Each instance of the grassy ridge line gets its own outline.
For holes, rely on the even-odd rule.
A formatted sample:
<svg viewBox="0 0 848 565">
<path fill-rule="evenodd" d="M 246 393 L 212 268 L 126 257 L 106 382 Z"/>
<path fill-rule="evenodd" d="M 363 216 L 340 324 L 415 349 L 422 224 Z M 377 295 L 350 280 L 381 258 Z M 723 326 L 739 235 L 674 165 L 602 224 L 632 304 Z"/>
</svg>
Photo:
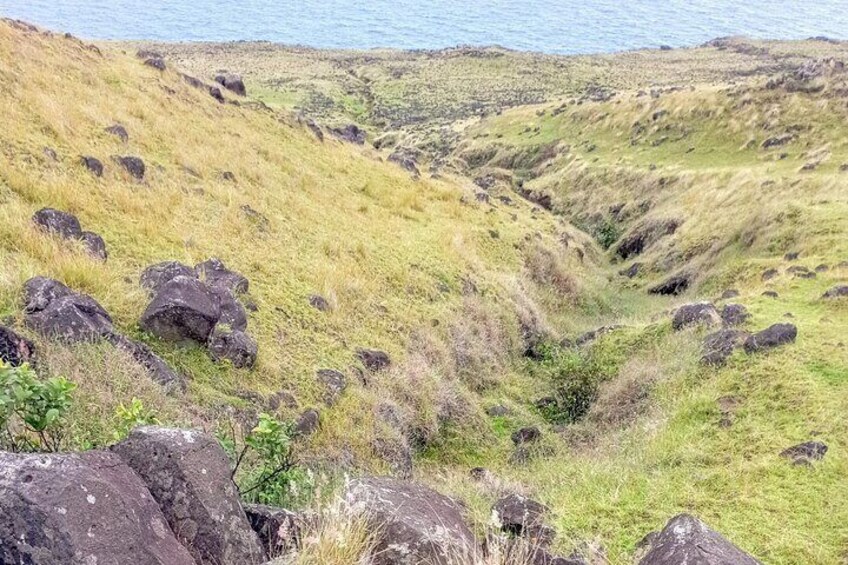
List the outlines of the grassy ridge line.
<svg viewBox="0 0 848 565">
<path fill-rule="evenodd" d="M 240 391 L 274 392 L 290 388 L 305 406 L 319 403 L 322 393 L 314 379 L 314 370 L 328 366 L 346 370 L 355 363 L 351 352 L 358 346 L 383 347 L 402 365 L 410 334 L 437 323 L 436 339 L 448 339 L 443 330 L 463 307 L 463 280 L 472 279 L 483 296 L 482 307 L 492 304 L 515 327 L 514 296 L 532 302 L 533 282 L 523 275 L 525 256 L 538 246 L 552 249 L 551 261 L 573 262 L 574 274 L 586 271 L 555 239 L 570 230 L 545 217 L 530 218 L 526 206 L 502 210 L 475 203 L 472 194 L 451 181 L 415 181 L 394 165 L 380 163 L 366 152 L 329 139 L 322 144 L 284 116 L 216 102 L 203 91 L 189 88 L 172 69 L 162 73 L 129 56 L 107 50 L 102 55 L 73 39 L 27 31 L 3 22 L 0 26 L 3 113 L 0 256 L 5 267 L 0 282 L 0 311 L 20 321 L 20 287 L 31 275 L 50 275 L 98 299 L 114 317 L 119 329 L 144 339 L 170 363 L 192 377 L 187 398 L 167 401 L 135 380 L 138 372 L 119 355 L 93 356 L 87 347 L 71 352 L 39 340 L 50 370 L 88 381 L 85 402 L 97 410 L 80 412 L 81 441 L 103 441 L 112 408 L 134 390 L 171 416 L 208 425 L 233 412 L 230 406 L 257 409 Z M 216 255 L 251 279 L 251 296 L 260 309 L 250 316 L 249 330 L 259 342 L 260 358 L 253 372 L 214 365 L 200 347 L 175 348 L 139 334 L 136 323 L 148 300 L 137 284 L 138 274 L 150 263 L 173 258 L 191 264 Z M 103 235 L 111 256 L 106 265 L 89 260 L 81 250 L 41 234 L 30 224 L 31 213 L 45 205 L 76 213 L 85 227 Z M 368 407 L 379 394 L 363 391 L 354 382 L 348 403 L 331 412 L 316 445 L 340 447 L 348 441 L 353 418 L 374 419 Z M 144 183 L 132 182 L 109 157 L 118 153 L 142 156 L 148 170 Z M 95 178 L 78 163 L 79 155 L 96 155 L 107 168 L 102 179 Z M 307 303 L 311 293 L 323 293 L 334 307 L 331 313 L 320 313 Z M 373 459 L 367 429 L 354 451 L 366 464 Z M 115 123 L 124 124 L 130 135 L 127 145 L 102 130 Z M 267 223 L 244 214 L 245 204 L 267 218 Z M 44 146 L 54 149 L 61 158 L 55 163 L 43 153 Z M 224 180 L 222 171 L 233 172 L 236 182 Z M 550 296 L 551 304 L 567 298 Z"/>
</svg>

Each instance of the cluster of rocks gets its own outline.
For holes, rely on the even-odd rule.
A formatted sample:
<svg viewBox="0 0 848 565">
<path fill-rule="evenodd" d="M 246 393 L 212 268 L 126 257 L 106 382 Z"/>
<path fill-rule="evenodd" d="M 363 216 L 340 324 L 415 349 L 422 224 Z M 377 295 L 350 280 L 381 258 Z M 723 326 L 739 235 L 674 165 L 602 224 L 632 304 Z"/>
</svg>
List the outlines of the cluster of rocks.
<svg viewBox="0 0 848 565">
<path fill-rule="evenodd" d="M 139 182 L 145 179 L 146 167 L 144 161 L 140 158 L 136 156 L 129 156 L 113 155 L 112 160 L 124 170 L 131 177 Z M 91 156 L 81 156 L 80 161 L 81 165 L 87 169 L 92 174 L 97 177 L 101 177 L 104 172 L 104 166 L 102 161 L 95 157 Z"/>
<path fill-rule="evenodd" d="M 257 343 L 246 333 L 248 320 L 245 308 L 238 300 L 238 296 L 248 292 L 250 282 L 242 275 L 229 269 L 219 260 L 214 258 L 197 265 L 193 268 L 175 261 L 162 262 L 148 267 L 141 275 L 141 285 L 150 292 L 152 299 L 141 317 L 141 328 L 166 341 L 175 342 L 195 342 L 206 346 L 213 359 L 217 361 L 227 360 L 237 368 L 253 367 L 258 351 Z"/>
<path fill-rule="evenodd" d="M 115 330 L 111 316 L 93 297 L 72 290 L 60 282 L 49 278 L 35 277 L 24 284 L 24 320 L 27 327 L 45 337 L 71 344 L 104 340 L 127 352 L 142 366 L 147 370 L 153 380 L 168 390 L 185 388 L 185 379 L 176 373 L 144 344 L 130 339 Z M 5 333 L 10 350 L 15 348 L 19 354 L 9 356 L 11 361 L 28 361 L 34 356 L 34 346 L 7 329 Z"/>
<path fill-rule="evenodd" d="M 794 342 L 797 336 L 797 329 L 793 324 L 779 323 L 753 334 L 735 327 L 745 323 L 750 317 L 745 307 L 740 304 L 726 304 L 720 312 L 710 301 L 682 305 L 675 313 L 672 322 L 672 327 L 676 332 L 692 326 L 721 327 L 716 331 L 709 334 L 703 340 L 701 361 L 705 364 L 718 366 L 723 365 L 736 349 L 741 348 L 748 354 L 763 351 Z"/>
<path fill-rule="evenodd" d="M 47 232 L 58 236 L 64 239 L 80 241 L 91 256 L 105 262 L 108 256 L 105 242 L 101 236 L 91 231 L 83 231 L 77 217 L 69 213 L 50 208 L 43 208 L 34 214 L 32 220 L 39 228 Z"/>
</svg>

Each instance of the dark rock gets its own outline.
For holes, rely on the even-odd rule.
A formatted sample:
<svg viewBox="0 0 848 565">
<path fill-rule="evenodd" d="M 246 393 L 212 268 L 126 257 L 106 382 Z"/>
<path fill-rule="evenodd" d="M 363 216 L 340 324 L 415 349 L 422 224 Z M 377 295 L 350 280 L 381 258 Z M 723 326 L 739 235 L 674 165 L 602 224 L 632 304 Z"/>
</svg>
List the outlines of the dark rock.
<svg viewBox="0 0 848 565">
<path fill-rule="evenodd" d="M 152 57 L 144 60 L 144 65 L 149 66 L 156 69 L 160 71 L 165 71 L 166 67 L 165 61 L 161 58 L 156 58 Z"/>
<path fill-rule="evenodd" d="M 469 470 L 469 474 L 471 478 L 477 481 L 483 481 L 488 479 L 492 476 L 490 471 L 483 467 L 475 467 Z"/>
<path fill-rule="evenodd" d="M 775 324 L 764 330 L 752 335 L 745 340 L 744 347 L 746 353 L 751 353 L 771 349 L 786 344 L 794 342 L 797 336 L 797 328 L 793 324 L 783 323 Z"/>
<path fill-rule="evenodd" d="M 838 285 L 826 291 L 823 295 L 823 298 L 830 299 L 844 297 L 848 297 L 848 285 Z"/>
<path fill-rule="evenodd" d="M 73 215 L 65 212 L 50 208 L 43 208 L 35 213 L 32 219 L 35 224 L 47 232 L 56 234 L 65 239 L 80 239 L 82 235 L 82 230 L 79 220 Z"/>
<path fill-rule="evenodd" d="M 209 86 L 208 91 L 211 96 L 220 103 L 224 103 L 226 100 L 221 91 L 220 88 L 213 86 Z"/>
<path fill-rule="evenodd" d="M 119 124 L 116 124 L 105 128 L 105 132 L 116 136 L 123 142 L 127 142 L 129 137 L 127 131 L 125 127 Z"/>
<path fill-rule="evenodd" d="M 667 295 L 676 295 L 680 294 L 686 290 L 690 283 L 689 275 L 678 274 L 671 277 L 665 281 L 649 289 L 648 292 L 652 294 Z"/>
<path fill-rule="evenodd" d="M 660 534 L 656 536 L 647 555 L 640 561 L 638 565 L 761 565 L 758 561 L 741 550 L 695 517 L 687 514 L 681 514 L 671 519 Z"/>
<path fill-rule="evenodd" d="M 244 509 L 251 527 L 258 536 L 267 554 L 276 558 L 290 553 L 300 546 L 302 527 L 301 519 L 299 515 L 293 512 L 280 508 L 265 505 L 253 504 L 245 504 Z"/>
<path fill-rule="evenodd" d="M 313 409 L 309 409 L 302 414 L 295 425 L 294 431 L 296 435 L 305 437 L 313 434 L 319 428 L 320 422 L 319 413 Z"/>
<path fill-rule="evenodd" d="M 732 326 L 744 324 L 750 317 L 750 315 L 745 307 L 740 304 L 727 304 L 722 308 L 721 317 L 725 325 Z"/>
<path fill-rule="evenodd" d="M 366 132 L 354 124 L 350 124 L 341 128 L 332 128 L 330 131 L 333 135 L 345 141 L 361 145 L 365 144 L 366 136 Z"/>
<path fill-rule="evenodd" d="M 675 233 L 680 224 L 678 220 L 664 220 L 662 221 L 650 222 L 635 229 L 628 235 L 623 238 L 616 249 L 616 254 L 623 259 L 628 259 L 633 256 L 641 253 L 651 245 L 663 237 Z"/>
<path fill-rule="evenodd" d="M 35 346 L 31 341 L 21 336 L 8 327 L 0 326 L 0 361 L 14 367 L 30 362 L 33 358 L 35 353 Z"/>
<path fill-rule="evenodd" d="M 529 427 L 525 427 L 518 430 L 512 434 L 511 438 L 514 444 L 518 446 L 519 445 L 536 442 L 541 438 L 541 432 L 537 426 L 530 426 Z"/>
<path fill-rule="evenodd" d="M 424 563 L 435 565 L 470 562 L 471 556 L 477 554 L 477 541 L 463 519 L 461 507 L 452 500 L 422 485 L 388 478 L 365 478 L 352 481 L 346 489 L 345 500 L 351 512 L 367 520 L 378 537 L 372 556 L 374 565 L 410 565 Z"/>
<path fill-rule="evenodd" d="M 412 174 L 416 178 L 420 176 L 420 172 L 417 166 L 415 159 L 407 154 L 399 151 L 396 151 L 389 155 L 388 160 L 389 162 L 393 162 Z"/>
<path fill-rule="evenodd" d="M 209 336 L 208 349 L 213 360 L 220 362 L 225 360 L 231 362 L 235 368 L 249 368 L 254 366 L 258 352 L 258 347 L 255 341 L 242 331 L 224 328 L 219 324 Z"/>
<path fill-rule="evenodd" d="M 246 89 L 242 77 L 236 74 L 220 74 L 215 77 L 215 81 L 222 86 L 240 96 L 246 96 Z"/>
<path fill-rule="evenodd" d="M 346 388 L 347 385 L 345 375 L 338 371 L 330 369 L 317 370 L 317 379 L 324 387 L 326 391 L 325 400 L 329 405 L 333 405 Z"/>
<path fill-rule="evenodd" d="M 764 296 L 772 298 L 778 298 L 779 296 L 777 292 L 773 291 L 764 291 L 761 296 Z"/>
<path fill-rule="evenodd" d="M 242 305 L 228 289 L 223 287 L 211 287 L 210 289 L 218 301 L 220 312 L 220 316 L 218 320 L 218 324 L 227 326 L 232 330 L 241 331 L 245 331 L 248 323 L 246 310 Z"/>
<path fill-rule="evenodd" d="M 196 276 L 210 286 L 224 287 L 235 294 L 247 293 L 249 289 L 249 283 L 248 279 L 239 273 L 228 269 L 220 259 L 212 258 L 195 266 Z"/>
<path fill-rule="evenodd" d="M 781 135 L 768 138 L 760 145 L 764 149 L 768 149 L 785 145 L 790 142 L 795 138 L 795 135 L 790 133 L 786 133 Z"/>
<path fill-rule="evenodd" d="M 289 391 L 282 390 L 284 391 L 279 391 L 269 396 L 267 403 L 269 409 L 273 411 L 279 410 L 282 407 L 292 409 L 298 408 L 299 404 L 294 395 Z"/>
<path fill-rule="evenodd" d="M 814 441 L 810 441 L 786 449 L 780 453 L 780 456 L 792 460 L 793 464 L 798 465 L 809 465 L 816 461 L 823 459 L 828 450 L 828 446 L 821 442 Z"/>
<path fill-rule="evenodd" d="M 82 156 L 81 161 L 82 165 L 86 167 L 89 171 L 97 177 L 101 177 L 103 173 L 104 168 L 102 162 L 96 158 L 88 156 Z"/>
<path fill-rule="evenodd" d="M 490 407 L 486 409 L 486 414 L 492 417 L 500 417 L 507 416 L 511 414 L 511 410 L 507 407 L 502 405 L 496 405 Z"/>
<path fill-rule="evenodd" d="M 114 156 L 114 160 L 130 174 L 134 178 L 138 180 L 143 180 L 145 173 L 145 165 L 141 158 L 133 156 Z"/>
<path fill-rule="evenodd" d="M 817 277 L 816 273 L 811 271 L 799 271 L 794 273 L 794 276 L 797 278 L 809 279 L 813 279 Z"/>
<path fill-rule="evenodd" d="M 778 276 L 780 272 L 776 269 L 771 268 L 773 269 L 768 269 L 764 271 L 761 277 L 762 280 L 765 281 L 771 280 Z"/>
<path fill-rule="evenodd" d="M 722 319 L 718 312 L 713 304 L 706 302 L 687 304 L 680 307 L 676 311 L 672 322 L 672 326 L 675 331 L 679 331 L 687 327 L 698 325 L 702 325 L 709 327 L 721 324 Z"/>
<path fill-rule="evenodd" d="M 708 365 L 720 366 L 724 364 L 736 348 L 742 347 L 745 341 L 751 334 L 740 330 L 728 329 L 723 329 L 706 336 L 703 341 L 701 362 Z"/>
<path fill-rule="evenodd" d="M 544 518 L 548 511 L 547 507 L 533 500 L 518 494 L 511 494 L 498 500 L 492 508 L 493 518 L 502 531 L 515 536 L 525 537 L 536 546 L 548 546 L 553 540 L 553 530 L 544 524 Z"/>
<path fill-rule="evenodd" d="M 210 288 L 197 279 L 184 276 L 176 276 L 162 286 L 143 314 L 141 320 L 141 328 L 167 341 L 193 340 L 202 344 L 206 343 L 221 314 L 219 300 Z"/>
<path fill-rule="evenodd" d="M 800 254 L 799 252 L 789 252 L 784 255 L 784 260 L 788 261 L 792 261 L 797 260 Z"/>
<path fill-rule="evenodd" d="M 110 448 L 142 478 L 180 542 L 187 548 L 199 565 L 240 564 L 259 564 L 267 560 L 258 538 L 251 528 L 239 501 L 237 489 L 230 478 L 231 469 L 228 458 L 215 438 L 199 431 L 146 426 L 134 429 L 126 439 Z"/>
<path fill-rule="evenodd" d="M 329 302 L 322 296 L 314 294 L 309 297 L 309 302 L 311 306 L 322 312 L 328 312 L 331 308 Z"/>
<path fill-rule="evenodd" d="M 722 293 L 721 298 L 723 300 L 735 298 L 739 296 L 740 295 L 739 291 L 738 291 L 734 289 L 728 289 Z"/>
<path fill-rule="evenodd" d="M 635 278 L 639 273 L 643 263 L 636 262 L 626 269 L 620 270 L 619 274 L 628 278 Z"/>
<path fill-rule="evenodd" d="M 106 261 L 108 258 L 108 254 L 105 242 L 101 236 L 92 232 L 87 231 L 82 233 L 80 238 L 87 252 L 93 257 L 102 261 Z"/>
<path fill-rule="evenodd" d="M 815 267 L 814 271 L 818 273 L 823 273 L 828 271 L 830 267 L 826 264 L 820 264 Z"/>
<path fill-rule="evenodd" d="M 164 388 L 167 392 L 174 391 L 185 392 L 187 384 L 185 378 L 177 373 L 162 359 L 144 344 L 114 333 L 106 336 L 106 339 L 118 348 L 128 352 L 138 364 L 145 368 L 152 380 Z"/>
<path fill-rule="evenodd" d="M 142 273 L 140 279 L 140 285 L 144 288 L 149 290 L 154 294 L 158 292 L 167 282 L 178 276 L 183 276 L 192 278 L 196 277 L 194 269 L 176 261 L 165 261 L 147 267 Z"/>
<path fill-rule="evenodd" d="M 91 297 L 74 292 L 58 281 L 42 277 L 36 277 L 26 282 L 24 287 L 25 301 L 25 321 L 28 326 L 42 335 L 71 343 L 98 339 L 112 332 L 112 320 L 108 313 Z"/>
<path fill-rule="evenodd" d="M 230 171 L 222 171 L 220 174 L 220 178 L 223 180 L 230 182 L 236 182 L 236 178 L 234 173 Z"/>
<path fill-rule="evenodd" d="M 389 367 L 391 363 L 390 357 L 385 352 L 378 350 L 360 348 L 356 352 L 356 356 L 369 371 L 380 371 Z"/>
<path fill-rule="evenodd" d="M 623 327 L 622 325 L 615 324 L 613 325 L 603 326 L 584 333 L 577 337 L 574 343 L 578 346 L 582 346 L 586 344 L 594 341 L 600 337 Z"/>
<path fill-rule="evenodd" d="M 194 565 L 195 561 L 175 537 L 156 502 L 152 500 L 144 481 L 114 454 L 100 451 L 90 451 L 82 453 L 50 454 L 0 454 L 0 563 L 38 565 L 85 564 Z"/>
</svg>

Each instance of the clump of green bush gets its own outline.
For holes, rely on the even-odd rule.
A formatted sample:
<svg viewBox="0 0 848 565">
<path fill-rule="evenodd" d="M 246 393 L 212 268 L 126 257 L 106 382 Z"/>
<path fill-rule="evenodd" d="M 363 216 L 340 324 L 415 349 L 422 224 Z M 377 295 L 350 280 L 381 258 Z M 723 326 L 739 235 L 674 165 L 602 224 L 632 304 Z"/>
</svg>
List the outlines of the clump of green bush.
<svg viewBox="0 0 848 565">
<path fill-rule="evenodd" d="M 61 377 L 41 380 L 29 365 L 13 367 L 0 362 L 0 449 L 15 452 L 57 452 L 65 445 L 66 439 L 64 419 L 71 406 L 71 396 L 76 385 Z"/>
</svg>

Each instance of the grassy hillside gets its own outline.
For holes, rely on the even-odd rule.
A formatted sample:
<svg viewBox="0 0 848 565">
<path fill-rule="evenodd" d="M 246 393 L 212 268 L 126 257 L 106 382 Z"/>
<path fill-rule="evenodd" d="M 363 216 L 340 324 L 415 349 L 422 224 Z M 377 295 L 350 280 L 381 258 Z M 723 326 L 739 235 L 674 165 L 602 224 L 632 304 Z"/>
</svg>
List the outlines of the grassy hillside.
<svg viewBox="0 0 848 565">
<path fill-rule="evenodd" d="M 491 520 L 491 503 L 502 493 L 519 490 L 550 506 L 561 554 L 578 551 L 593 563 L 630 563 L 641 538 L 680 511 L 691 511 L 765 563 L 841 563 L 848 557 L 848 346 L 848 302 L 820 298 L 825 291 L 848 278 L 848 184 L 843 76 L 829 71 L 796 87 L 766 80 L 791 73 L 811 57 L 841 53 L 845 46 L 819 41 L 788 43 L 732 40 L 697 49 L 569 58 L 486 50 L 346 53 L 284 48 L 266 44 L 155 46 L 169 55 L 165 72 L 144 65 L 131 45 L 89 46 L 82 41 L 0 22 L 0 148 L 0 316 L 37 342 L 41 375 L 63 374 L 80 385 L 69 421 L 74 448 L 110 442 L 118 404 L 139 396 L 165 423 L 227 430 L 232 423 L 250 425 L 275 392 L 291 391 L 299 405 L 274 412 L 288 422 L 309 406 L 321 410 L 321 429 L 295 448 L 302 466 L 333 473 L 388 472 L 411 475 L 463 500 L 480 534 Z M 213 363 L 200 346 L 178 347 L 142 333 L 137 324 L 148 299 L 137 283 L 144 266 L 170 258 L 194 264 L 215 255 L 250 279 L 250 330 L 260 345 L 257 365 L 251 371 Z M 120 330 L 149 345 L 190 380 L 187 393 L 165 396 L 133 361 L 104 343 L 70 347 L 34 336 L 22 327 L 21 285 L 32 275 L 53 276 L 94 297 L 112 314 Z M 699 298 L 746 305 L 752 316 L 742 327 L 753 332 L 786 320 L 798 326 L 798 341 L 762 354 L 735 353 L 723 368 L 700 364 L 703 329 L 672 331 L 671 310 Z M 287 111 L 299 109 L 329 125 L 356 120 L 410 148 L 421 148 L 421 164 L 434 160 L 442 173 L 414 179 L 377 149 L 346 144 L 327 135 L 322 142 Z M 67 210 L 105 238 L 111 256 L 105 264 L 33 227 L 30 217 L 44 205 Z M 246 74 L 249 99 L 230 96 L 224 105 L 179 77 L 182 70 L 206 80 L 219 68 Z M 795 466 L 779 455 L 784 448 L 815 438 L 830 446 L 825 459 L 810 466 Z M 314 373 L 322 367 L 342 370 L 350 386 L 331 407 Z M 382 348 L 393 357 L 389 372 L 368 373 L 353 355 L 358 347 Z M 564 390 L 587 403 L 570 415 L 539 408 L 536 401 Z M 692 283 L 681 297 L 657 296 L 645 291 L 654 284 L 685 271 Z M 144 182 L 133 181 L 112 159 L 112 155 L 137 155 L 148 165 Z M 509 436 L 526 425 L 540 425 L 543 439 L 528 450 L 515 449 Z M 613 324 L 623 326 L 581 346 L 572 346 L 581 332 Z M 78 162 L 82 155 L 98 156 L 106 166 L 103 178 L 95 178 Z M 632 234 L 647 233 L 640 252 L 622 258 L 618 250 Z M 309 304 L 310 294 L 324 295 L 332 309 L 323 313 Z M 800 265 L 819 270 L 814 278 L 797 278 L 788 268 Z M 127 127 L 128 143 L 103 130 L 117 122 Z M 593 100 L 598 87 L 617 91 L 611 100 Z M 764 140 L 790 133 L 779 146 L 763 148 Z M 687 87 L 645 95 L 652 85 Z M 489 470 L 482 480 L 468 474 L 477 465 Z M 732 287 L 740 296 L 720 301 L 718 295 Z M 641 262 L 634 279 L 618 273 Z"/>
</svg>

